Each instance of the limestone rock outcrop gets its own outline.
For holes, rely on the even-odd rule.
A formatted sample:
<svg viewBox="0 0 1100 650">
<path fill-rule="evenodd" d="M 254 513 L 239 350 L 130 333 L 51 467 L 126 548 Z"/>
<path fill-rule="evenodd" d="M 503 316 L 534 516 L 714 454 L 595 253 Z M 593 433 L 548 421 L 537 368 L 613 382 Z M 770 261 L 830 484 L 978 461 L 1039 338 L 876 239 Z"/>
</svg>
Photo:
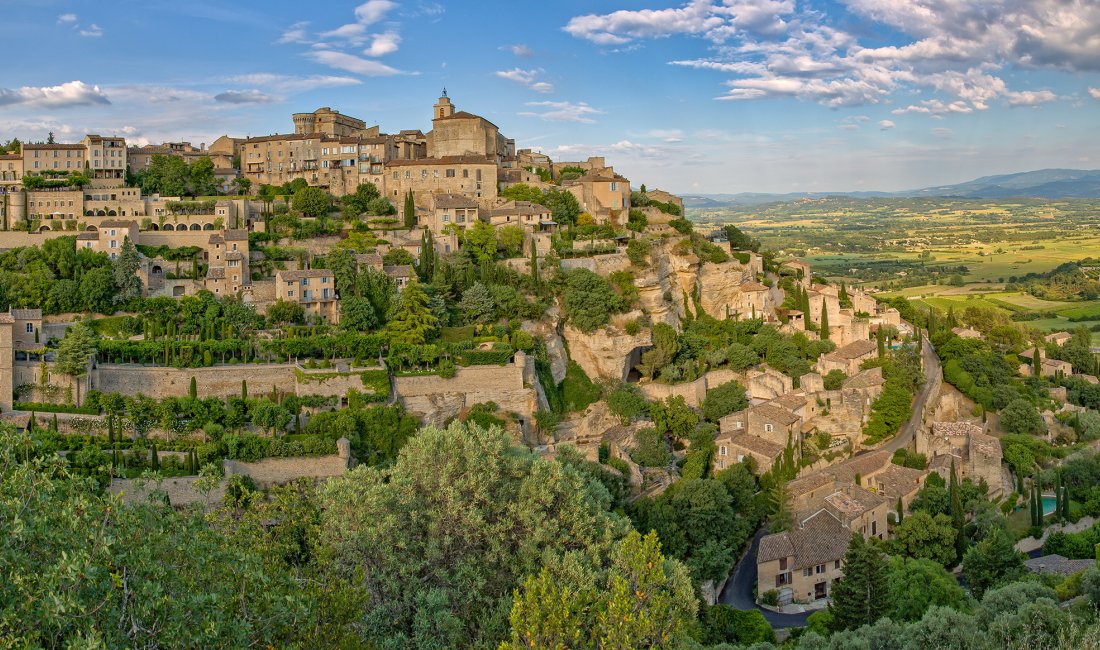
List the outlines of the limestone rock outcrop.
<svg viewBox="0 0 1100 650">
<path fill-rule="evenodd" d="M 571 359 L 579 365 L 592 380 L 607 379 L 618 381 L 624 381 L 632 364 L 637 362 L 635 351 L 652 345 L 651 331 L 646 327 L 633 336 L 626 333 L 621 324 L 642 315 L 636 311 L 616 319 L 605 327 L 589 333 L 584 332 L 566 323 L 564 329 L 564 338 L 568 344 Z"/>
</svg>

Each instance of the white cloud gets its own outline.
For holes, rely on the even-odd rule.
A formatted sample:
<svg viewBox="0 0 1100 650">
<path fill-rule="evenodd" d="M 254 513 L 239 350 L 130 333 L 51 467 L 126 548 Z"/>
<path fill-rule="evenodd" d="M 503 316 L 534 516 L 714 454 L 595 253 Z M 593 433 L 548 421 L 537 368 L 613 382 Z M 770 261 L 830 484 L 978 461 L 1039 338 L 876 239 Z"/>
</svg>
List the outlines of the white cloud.
<svg viewBox="0 0 1100 650">
<path fill-rule="evenodd" d="M 373 35 L 370 46 L 363 52 L 365 55 L 373 57 L 380 57 L 397 51 L 402 40 L 399 34 L 393 31 L 388 31 L 380 34 Z"/>
<path fill-rule="evenodd" d="M 877 125 L 881 131 L 886 131 L 895 128 L 896 125 L 893 121 L 885 119 L 878 122 Z"/>
<path fill-rule="evenodd" d="M 364 37 L 366 32 L 366 25 L 359 23 L 349 23 L 332 30 L 324 32 L 320 34 L 320 38 L 331 39 L 347 40 L 355 43 L 360 43 Z"/>
<path fill-rule="evenodd" d="M 106 105 L 111 103 L 105 94 L 100 90 L 99 86 L 90 86 L 78 80 L 51 87 L 30 87 L 26 86 L 16 89 L 0 88 L 0 106 L 21 105 L 48 108 L 60 108 L 76 106 L 99 105 Z"/>
<path fill-rule="evenodd" d="M 402 74 L 402 71 L 377 61 L 363 58 L 342 52 L 327 50 L 316 50 L 305 53 L 306 57 L 324 65 L 337 69 L 365 76 L 389 76 Z"/>
<path fill-rule="evenodd" d="M 309 40 L 306 29 L 311 24 L 307 21 L 303 21 L 294 24 L 287 28 L 278 40 L 277 43 L 283 44 L 296 43 L 298 44 L 309 43 Z"/>
<path fill-rule="evenodd" d="M 526 86 L 530 89 L 536 92 L 545 94 L 553 92 L 554 88 L 552 84 L 548 82 L 538 80 L 538 76 L 544 71 L 537 69 L 525 70 L 519 67 L 510 70 L 494 72 L 497 77 L 509 80 Z"/>
<path fill-rule="evenodd" d="M 86 37 L 101 37 L 103 33 L 102 29 L 97 25 L 93 23 L 89 27 L 78 30 L 80 35 Z"/>
<path fill-rule="evenodd" d="M 214 96 L 214 100 L 218 102 L 232 104 L 254 104 L 271 103 L 277 101 L 274 97 L 267 95 L 256 89 L 250 89 L 248 90 L 232 90 L 223 92 Z"/>
<path fill-rule="evenodd" d="M 546 121 L 561 122 L 594 123 L 593 115 L 603 115 L 603 111 L 593 107 L 584 102 L 575 103 L 563 101 L 540 101 L 538 102 L 527 102 L 527 106 L 544 109 L 540 111 L 528 111 L 520 112 L 519 116 L 536 117 Z"/>
<path fill-rule="evenodd" d="M 1100 100 L 1100 88 L 1089 87 L 1088 92 L 1091 97 L 1095 99 Z"/>
<path fill-rule="evenodd" d="M 516 56 L 526 58 L 533 55 L 533 50 L 525 44 L 516 44 L 509 46 L 509 50 Z"/>
<path fill-rule="evenodd" d="M 1031 91 L 1009 92 L 1005 95 L 1007 104 L 1011 106 L 1036 106 L 1053 101 L 1057 99 L 1057 95 L 1049 90 L 1042 90 L 1040 91 Z"/>
<path fill-rule="evenodd" d="M 307 91 L 325 87 L 335 87 L 362 84 L 360 80 L 352 77 L 331 75 L 319 75 L 297 76 L 272 73 L 254 73 L 227 77 L 226 82 L 237 83 L 253 86 L 264 86 L 279 92 L 294 93 Z"/>
<path fill-rule="evenodd" d="M 363 25 L 370 25 L 382 20 L 389 11 L 398 5 L 390 0 L 369 0 L 355 8 L 354 13 L 357 21 Z"/>
<path fill-rule="evenodd" d="M 67 13 L 59 16 L 58 19 L 58 23 L 73 23 L 77 21 L 77 15 L 72 13 Z"/>
<path fill-rule="evenodd" d="M 711 13 L 711 4 L 703 0 L 696 0 L 680 8 L 655 10 L 649 9 L 634 11 L 622 10 L 603 15 L 585 15 L 572 18 L 564 29 L 573 36 L 604 45 L 614 45 L 625 44 L 636 38 L 659 37 L 675 34 L 700 34 L 717 28 L 726 23 L 724 19 Z"/>
</svg>

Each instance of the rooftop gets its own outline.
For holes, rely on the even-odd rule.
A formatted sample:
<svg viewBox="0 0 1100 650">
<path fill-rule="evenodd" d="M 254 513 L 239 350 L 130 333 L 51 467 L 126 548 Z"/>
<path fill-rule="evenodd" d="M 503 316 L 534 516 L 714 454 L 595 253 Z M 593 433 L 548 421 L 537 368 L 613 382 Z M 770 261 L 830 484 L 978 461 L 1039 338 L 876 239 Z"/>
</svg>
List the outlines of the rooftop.
<svg viewBox="0 0 1100 650">
<path fill-rule="evenodd" d="M 993 436 L 980 432 L 976 432 L 970 435 L 971 452 L 976 451 L 985 456 L 995 456 L 999 458 L 1002 454 L 1001 444 L 999 439 Z"/>
<path fill-rule="evenodd" d="M 839 348 L 828 354 L 826 358 L 846 360 L 853 360 L 861 358 L 873 353 L 877 351 L 877 342 L 869 340 L 858 340 Z"/>
<path fill-rule="evenodd" d="M 470 208 L 478 208 L 477 201 L 461 194 L 440 193 L 438 194 L 431 194 L 433 203 L 436 209 L 443 208 L 459 209 Z"/>
<path fill-rule="evenodd" d="M 843 387 L 846 389 L 865 389 L 880 386 L 885 383 L 881 367 L 876 367 L 861 371 L 844 382 Z"/>
<path fill-rule="evenodd" d="M 799 392 L 788 392 L 774 399 L 769 403 L 793 412 L 795 410 L 801 408 L 806 405 L 807 401 L 806 394 Z"/>
<path fill-rule="evenodd" d="M 770 403 L 766 403 L 750 408 L 751 415 L 760 417 L 777 422 L 785 426 L 788 426 L 799 421 L 799 417 L 788 410 Z"/>
<path fill-rule="evenodd" d="M 748 282 L 740 284 L 740 290 L 743 292 L 754 292 L 767 291 L 768 287 L 760 283 L 756 282 Z"/>
<path fill-rule="evenodd" d="M 745 433 L 733 437 L 729 440 L 729 444 L 741 447 L 753 453 L 756 453 L 771 459 L 777 458 L 783 453 L 784 447 L 755 435 Z"/>
<path fill-rule="evenodd" d="M 802 523 L 800 527 L 785 533 L 778 533 L 786 539 L 780 539 L 769 543 L 767 547 L 772 554 L 789 549 L 794 559 L 790 570 L 797 570 L 843 559 L 853 532 L 846 528 L 829 512 L 820 512 Z M 765 541 L 777 535 L 769 535 L 761 540 L 760 551 L 765 551 Z M 764 561 L 758 553 L 758 562 Z"/>
<path fill-rule="evenodd" d="M 42 320 L 42 310 L 37 308 L 31 309 L 16 309 L 14 308 L 10 310 L 10 314 L 14 319 L 21 320 Z"/>
<path fill-rule="evenodd" d="M 1060 555 L 1052 554 L 1026 560 L 1024 564 L 1031 572 L 1042 574 L 1057 574 L 1068 576 L 1081 572 L 1098 563 L 1092 559 L 1068 559 Z"/>
<path fill-rule="evenodd" d="M 981 435 L 982 429 L 981 425 L 969 422 L 934 422 L 932 428 L 932 434 L 936 436 L 945 437 L 957 437 L 959 436 L 968 437 L 976 433 Z"/>
<path fill-rule="evenodd" d="M 275 273 L 282 280 L 293 280 L 305 278 L 333 277 L 333 271 L 329 269 L 306 269 L 304 270 L 280 270 Z"/>
<path fill-rule="evenodd" d="M 881 494 L 893 498 L 910 494 L 921 486 L 921 478 L 925 475 L 923 471 L 891 463 L 885 470 L 874 476 L 873 481 Z"/>
<path fill-rule="evenodd" d="M 399 159 L 391 160 L 385 164 L 389 167 L 414 166 L 452 165 L 469 164 L 474 164 L 491 165 L 495 167 L 496 162 L 486 157 L 474 155 L 465 155 L 463 156 L 446 156 L 439 158 L 403 159 Z"/>
</svg>

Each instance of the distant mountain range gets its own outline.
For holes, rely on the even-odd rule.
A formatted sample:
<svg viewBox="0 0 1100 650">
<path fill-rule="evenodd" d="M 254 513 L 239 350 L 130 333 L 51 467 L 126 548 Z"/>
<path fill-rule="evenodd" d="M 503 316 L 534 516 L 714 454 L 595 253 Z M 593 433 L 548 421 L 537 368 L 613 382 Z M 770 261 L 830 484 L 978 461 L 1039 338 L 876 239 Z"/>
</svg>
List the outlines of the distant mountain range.
<svg viewBox="0 0 1100 650">
<path fill-rule="evenodd" d="M 994 199 L 1012 197 L 1051 198 L 1100 198 L 1100 170 L 1045 169 L 1033 171 L 984 177 L 963 183 L 897 192 L 799 192 L 782 194 L 754 193 L 684 195 L 685 207 L 701 209 L 750 205 L 834 196 L 860 198 L 895 198 L 940 197 L 976 199 Z"/>
</svg>

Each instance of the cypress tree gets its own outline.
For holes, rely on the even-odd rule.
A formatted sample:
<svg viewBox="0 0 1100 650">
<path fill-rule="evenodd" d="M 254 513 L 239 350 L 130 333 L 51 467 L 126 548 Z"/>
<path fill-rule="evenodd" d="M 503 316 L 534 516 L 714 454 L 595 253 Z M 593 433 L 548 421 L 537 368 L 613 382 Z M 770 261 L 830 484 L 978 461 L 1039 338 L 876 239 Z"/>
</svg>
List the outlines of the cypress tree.
<svg viewBox="0 0 1100 650">
<path fill-rule="evenodd" d="M 51 424 L 51 430 L 55 433 L 59 431 L 59 427 L 57 414 L 55 412 L 52 417 Z"/>
<path fill-rule="evenodd" d="M 880 326 L 876 333 L 877 354 L 879 359 L 885 358 L 885 339 L 883 330 Z"/>
<path fill-rule="evenodd" d="M 844 578 L 833 586 L 829 610 L 833 617 L 832 624 L 835 630 L 855 629 L 873 623 L 887 614 L 893 606 L 888 584 L 888 568 L 882 552 L 859 534 L 853 534 L 844 559 Z"/>
<path fill-rule="evenodd" d="M 192 400 L 197 399 L 197 384 L 196 377 L 192 376 L 190 379 L 189 390 L 189 396 Z"/>
<path fill-rule="evenodd" d="M 896 508 L 897 516 L 896 520 L 898 525 L 902 524 L 904 517 L 904 511 L 903 501 L 900 495 L 897 500 Z"/>
<path fill-rule="evenodd" d="M 411 189 L 407 191 L 404 200 L 404 207 L 403 214 L 405 227 L 411 229 L 416 226 L 416 217 L 414 196 Z"/>
<path fill-rule="evenodd" d="M 1017 472 L 1017 492 L 1020 496 L 1022 498 L 1025 489 L 1022 472 Z"/>
<path fill-rule="evenodd" d="M 957 562 L 961 562 L 967 547 L 966 538 L 964 533 L 965 519 L 958 487 L 958 481 L 955 469 L 954 461 L 952 461 L 951 468 L 951 475 L 949 487 L 950 508 L 950 512 L 952 523 L 956 530 L 955 548 Z"/>
<path fill-rule="evenodd" d="M 1061 478 L 1060 474 L 1056 474 L 1055 491 L 1055 502 L 1054 517 L 1061 517 L 1062 509 L 1062 493 Z"/>
<path fill-rule="evenodd" d="M 248 400 L 247 380 L 242 380 L 241 389 L 241 396 L 242 400 Z"/>
<path fill-rule="evenodd" d="M 1041 361 L 1040 350 L 1037 344 L 1036 346 L 1033 355 L 1032 363 L 1033 367 L 1033 376 L 1037 377 L 1041 376 Z"/>
<path fill-rule="evenodd" d="M 150 468 L 154 471 L 159 471 L 160 469 L 159 455 L 155 444 L 153 444 L 151 450 Z"/>
<path fill-rule="evenodd" d="M 820 323 L 820 338 L 823 342 L 829 340 L 829 324 L 828 317 L 827 304 L 824 300 L 822 303 L 822 309 Z"/>
<path fill-rule="evenodd" d="M 538 267 L 536 246 L 532 239 L 531 248 L 531 254 L 529 266 L 530 273 L 537 292 L 541 287 L 541 280 Z"/>
<path fill-rule="evenodd" d="M 1068 492 L 1068 487 L 1063 485 L 1062 488 L 1063 493 L 1062 502 L 1062 518 L 1068 521 L 1070 514 L 1070 507 L 1069 509 L 1070 498 Z"/>
<path fill-rule="evenodd" d="M 115 441 L 114 416 L 112 415 L 108 415 L 108 439 L 109 443 L 113 445 Z"/>
</svg>

